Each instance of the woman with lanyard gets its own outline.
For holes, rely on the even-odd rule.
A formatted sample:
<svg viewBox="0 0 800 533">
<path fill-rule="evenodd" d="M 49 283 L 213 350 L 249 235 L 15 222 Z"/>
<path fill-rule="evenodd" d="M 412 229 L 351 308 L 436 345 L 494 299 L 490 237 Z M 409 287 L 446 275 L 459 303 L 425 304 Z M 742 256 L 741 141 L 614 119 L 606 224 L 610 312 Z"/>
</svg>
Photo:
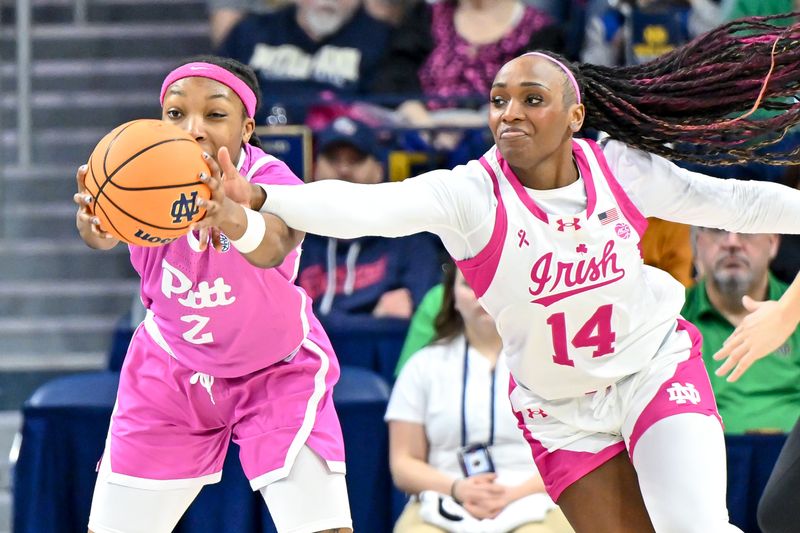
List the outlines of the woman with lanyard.
<svg viewBox="0 0 800 533">
<path fill-rule="evenodd" d="M 429 533 L 441 531 L 486 531 L 528 533 L 556 533 L 572 531 L 561 512 L 544 492 L 544 485 L 510 408 L 507 392 L 509 377 L 501 342 L 493 321 L 480 305 L 461 273 L 450 264 L 445 271 L 443 306 L 435 321 L 436 340 L 414 357 L 402 371 L 395 385 L 386 415 L 390 436 L 390 463 L 394 482 L 401 490 L 414 495 L 396 524 L 395 533 Z"/>
</svg>

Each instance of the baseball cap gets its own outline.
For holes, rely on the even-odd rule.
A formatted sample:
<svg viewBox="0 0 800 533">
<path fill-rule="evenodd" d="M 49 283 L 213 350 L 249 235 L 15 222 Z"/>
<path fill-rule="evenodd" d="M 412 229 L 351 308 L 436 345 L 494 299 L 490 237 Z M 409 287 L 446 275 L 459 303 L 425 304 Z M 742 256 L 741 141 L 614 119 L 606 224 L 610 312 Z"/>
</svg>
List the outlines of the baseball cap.
<svg viewBox="0 0 800 533">
<path fill-rule="evenodd" d="M 370 127 L 362 123 L 347 117 L 339 117 L 333 121 L 323 130 L 317 135 L 317 147 L 318 153 L 322 153 L 338 145 L 349 145 L 366 155 L 370 155 L 374 157 L 378 157 L 378 149 L 375 137 Z"/>
</svg>

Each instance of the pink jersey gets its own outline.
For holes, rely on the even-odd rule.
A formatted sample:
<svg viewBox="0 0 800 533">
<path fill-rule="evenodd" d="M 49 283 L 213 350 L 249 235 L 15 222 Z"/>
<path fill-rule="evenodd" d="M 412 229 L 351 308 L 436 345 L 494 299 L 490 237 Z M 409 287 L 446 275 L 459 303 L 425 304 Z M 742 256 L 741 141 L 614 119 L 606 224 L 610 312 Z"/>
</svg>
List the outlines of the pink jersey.
<svg viewBox="0 0 800 533">
<path fill-rule="evenodd" d="M 493 184 L 497 205 L 494 229 L 490 241 L 476 256 L 457 263 L 483 305 L 495 320 L 508 356 L 508 364 L 517 383 L 548 400 L 579 396 L 605 387 L 645 367 L 674 327 L 684 300 L 684 288 L 667 273 L 643 264 L 638 244 L 648 223 L 614 178 L 599 147 L 593 141 L 573 140 L 573 153 L 585 185 L 587 201 L 585 209 L 573 215 L 549 215 L 532 199 L 496 148 L 491 149 L 480 161 Z"/>
<path fill-rule="evenodd" d="M 200 251 L 197 236 L 191 233 L 161 247 L 129 246 L 132 264 L 141 277 L 141 298 L 147 310 L 144 326 L 155 342 L 188 368 L 217 377 L 235 377 L 245 375 L 273 364 L 294 354 L 308 335 L 310 320 L 316 320 L 311 313 L 310 301 L 302 289 L 294 284 L 299 258 L 299 247 L 288 255 L 279 267 L 266 269 L 254 267 L 224 238 L 222 251 L 218 252 L 210 246 L 204 251 Z M 296 185 L 302 183 L 284 163 L 251 145 L 246 145 L 240 154 L 239 172 L 253 183 Z"/>
</svg>

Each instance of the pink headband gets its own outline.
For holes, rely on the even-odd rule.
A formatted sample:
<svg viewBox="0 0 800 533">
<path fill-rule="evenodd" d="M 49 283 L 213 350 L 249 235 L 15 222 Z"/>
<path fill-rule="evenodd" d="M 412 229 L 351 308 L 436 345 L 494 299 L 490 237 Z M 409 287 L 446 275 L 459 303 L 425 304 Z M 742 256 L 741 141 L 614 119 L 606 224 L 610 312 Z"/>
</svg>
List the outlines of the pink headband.
<svg viewBox="0 0 800 533">
<path fill-rule="evenodd" d="M 183 65 L 170 72 L 165 79 L 162 85 L 160 96 L 160 101 L 163 106 L 163 104 L 166 92 L 170 85 L 179 80 L 189 77 L 201 77 L 217 81 L 229 87 L 241 100 L 249 117 L 253 118 L 255 114 L 257 99 L 253 90 L 243 81 L 227 70 L 223 68 L 213 64 L 202 62 L 195 62 Z"/>
<path fill-rule="evenodd" d="M 581 98 L 579 88 L 576 80 L 574 76 L 568 67 L 558 60 L 546 54 L 538 52 L 529 52 L 522 55 L 525 56 L 533 55 L 545 58 L 555 64 L 563 70 L 567 76 L 571 83 L 576 94 L 577 102 L 579 105 L 581 102 Z"/>
</svg>

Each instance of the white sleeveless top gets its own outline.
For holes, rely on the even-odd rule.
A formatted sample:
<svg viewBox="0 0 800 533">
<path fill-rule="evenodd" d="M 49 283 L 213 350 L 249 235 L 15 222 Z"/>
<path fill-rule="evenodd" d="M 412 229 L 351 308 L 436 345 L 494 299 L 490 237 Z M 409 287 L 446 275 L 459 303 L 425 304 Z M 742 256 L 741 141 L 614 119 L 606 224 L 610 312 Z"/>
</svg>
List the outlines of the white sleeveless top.
<svg viewBox="0 0 800 533">
<path fill-rule="evenodd" d="M 493 147 L 480 161 L 492 181 L 497 202 L 494 229 L 488 244 L 475 257 L 457 262 L 482 304 L 494 318 L 503 341 L 511 372 L 518 383 L 547 399 L 573 397 L 602 388 L 640 369 L 651 359 L 666 336 L 674 327 L 684 300 L 684 287 L 667 273 L 643 264 L 638 243 L 648 223 L 625 193 L 609 169 L 602 152 L 594 142 L 575 139 L 573 143 L 573 153 L 586 188 L 586 210 L 571 216 L 550 216 L 530 197 L 500 153 Z"/>
</svg>

